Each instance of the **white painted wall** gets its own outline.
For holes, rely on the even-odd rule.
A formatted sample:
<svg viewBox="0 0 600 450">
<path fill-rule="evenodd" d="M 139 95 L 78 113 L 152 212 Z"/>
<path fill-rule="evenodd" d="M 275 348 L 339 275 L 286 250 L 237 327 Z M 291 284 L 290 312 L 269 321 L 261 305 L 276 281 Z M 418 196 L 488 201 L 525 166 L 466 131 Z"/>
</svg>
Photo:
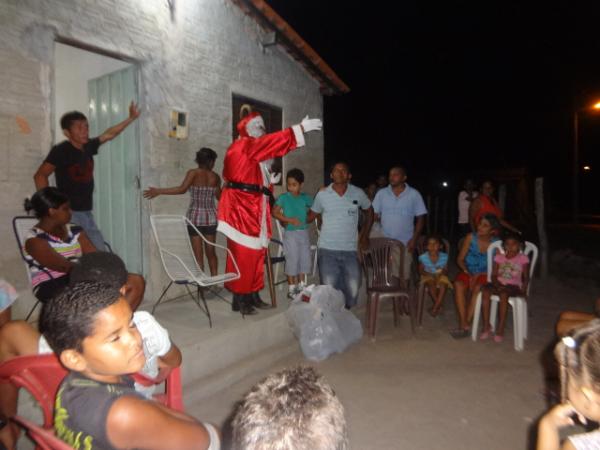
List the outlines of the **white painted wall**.
<svg viewBox="0 0 600 450">
<path fill-rule="evenodd" d="M 318 83 L 280 47 L 271 47 L 263 51 L 259 44 L 264 31 L 229 0 L 177 1 L 175 16 L 171 16 L 167 2 L 162 0 L 98 0 L 91 2 L 55 0 L 38 1 L 4 0 L 0 4 L 0 67 L 0 160 L 7 163 L 0 175 L 0 247 L 6 249 L 0 256 L 0 275 L 15 284 L 24 297 L 31 296 L 10 228 L 11 217 L 22 212 L 22 199 L 33 192 L 33 174 L 51 147 L 54 122 L 52 114 L 54 78 L 56 74 L 54 51 L 57 36 L 128 57 L 138 63 L 140 70 L 140 102 L 142 113 L 140 120 L 142 186 L 178 184 L 193 163 L 194 152 L 201 146 L 210 146 L 219 154 L 215 170 L 221 171 L 224 152 L 231 142 L 232 115 L 231 108 L 232 92 L 282 107 L 284 127 L 299 122 L 305 114 L 322 117 L 322 99 Z M 147 299 L 156 299 L 166 281 L 149 228 L 149 213 L 183 213 L 187 208 L 188 196 L 170 196 L 143 203 L 142 234 L 148 279 Z M 321 184 L 323 169 L 323 133 L 312 133 L 307 136 L 307 146 L 286 157 L 284 168 L 299 167 L 308 175 L 305 185 L 307 192 L 315 192 Z M 190 112 L 190 135 L 187 141 L 174 141 L 167 137 L 169 112 L 174 107 Z M 16 116 L 22 116 L 29 125 L 30 133 L 17 126 Z"/>
<path fill-rule="evenodd" d="M 130 65 L 129 63 L 116 59 L 93 53 L 60 43 L 56 43 L 54 51 L 54 117 L 54 143 L 62 142 L 65 138 L 60 127 L 60 119 L 63 114 L 70 111 L 76 110 L 88 115 L 88 80 L 122 69 Z"/>
</svg>

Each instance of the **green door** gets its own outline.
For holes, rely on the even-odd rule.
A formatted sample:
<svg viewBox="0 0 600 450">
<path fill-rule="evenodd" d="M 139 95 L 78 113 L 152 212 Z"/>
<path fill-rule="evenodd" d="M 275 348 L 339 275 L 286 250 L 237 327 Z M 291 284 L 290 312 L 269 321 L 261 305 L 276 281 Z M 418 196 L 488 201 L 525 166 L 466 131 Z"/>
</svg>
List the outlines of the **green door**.
<svg viewBox="0 0 600 450">
<path fill-rule="evenodd" d="M 135 121 L 122 133 L 117 138 L 102 145 L 95 159 L 94 176 L 95 180 L 94 203 L 94 213 L 96 221 L 105 239 L 111 247 L 113 252 L 119 255 L 125 262 L 129 272 L 143 273 L 142 260 L 141 231 L 140 154 L 138 121 Z M 133 66 L 88 81 L 90 136 L 97 136 L 109 127 L 123 121 L 128 115 L 128 106 L 131 101 L 137 102 L 137 69 Z"/>
</svg>

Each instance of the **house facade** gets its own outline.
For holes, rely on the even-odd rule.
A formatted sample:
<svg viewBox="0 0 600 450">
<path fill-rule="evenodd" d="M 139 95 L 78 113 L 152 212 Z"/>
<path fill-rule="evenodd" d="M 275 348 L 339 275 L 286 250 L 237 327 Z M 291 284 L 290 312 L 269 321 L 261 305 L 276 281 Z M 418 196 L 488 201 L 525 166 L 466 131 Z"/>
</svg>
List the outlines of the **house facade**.
<svg viewBox="0 0 600 450">
<path fill-rule="evenodd" d="M 187 195 L 162 197 L 149 201 L 142 198 L 142 190 L 149 186 L 179 185 L 187 170 L 194 167 L 194 153 L 201 147 L 212 147 L 219 156 L 214 170 L 221 172 L 224 153 L 232 140 L 232 128 L 238 117 L 232 106 L 234 96 L 252 99 L 280 110 L 283 128 L 298 122 L 307 114 L 314 118 L 323 116 L 323 94 L 343 93 L 348 89 L 285 22 L 261 0 L 129 0 L 125 2 L 114 0 L 4 0 L 0 1 L 0 161 L 0 237 L 4 251 L 0 256 L 0 276 L 15 285 L 23 297 L 13 310 L 18 318 L 31 306 L 32 296 L 11 228 L 11 218 L 23 214 L 23 200 L 34 193 L 33 175 L 53 144 L 63 139 L 58 120 L 66 110 L 79 109 L 90 117 L 91 136 L 126 117 L 129 100 L 137 100 L 142 112 L 139 120 L 124 133 L 122 140 L 101 147 L 96 163 L 96 195 L 97 221 L 116 253 L 126 252 L 126 262 L 147 277 L 147 299 L 155 299 L 167 281 L 150 230 L 149 214 L 171 213 L 184 214 L 188 203 Z M 314 194 L 323 181 L 323 133 L 310 133 L 306 147 L 283 158 L 283 171 L 299 166 L 307 175 L 305 190 Z M 181 129 L 180 139 L 168 135 L 177 124 Z"/>
</svg>

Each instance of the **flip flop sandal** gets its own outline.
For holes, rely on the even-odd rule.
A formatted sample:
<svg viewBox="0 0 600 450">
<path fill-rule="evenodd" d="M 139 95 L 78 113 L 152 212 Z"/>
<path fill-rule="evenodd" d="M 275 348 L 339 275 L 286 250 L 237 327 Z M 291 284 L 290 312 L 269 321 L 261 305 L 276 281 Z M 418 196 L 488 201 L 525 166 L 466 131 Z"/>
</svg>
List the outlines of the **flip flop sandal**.
<svg viewBox="0 0 600 450">
<path fill-rule="evenodd" d="M 471 330 L 458 328 L 450 331 L 450 335 L 455 339 L 459 339 L 468 337 L 470 333 L 470 331 Z"/>
<path fill-rule="evenodd" d="M 479 336 L 479 340 L 486 340 L 493 336 L 491 331 L 483 331 Z"/>
</svg>

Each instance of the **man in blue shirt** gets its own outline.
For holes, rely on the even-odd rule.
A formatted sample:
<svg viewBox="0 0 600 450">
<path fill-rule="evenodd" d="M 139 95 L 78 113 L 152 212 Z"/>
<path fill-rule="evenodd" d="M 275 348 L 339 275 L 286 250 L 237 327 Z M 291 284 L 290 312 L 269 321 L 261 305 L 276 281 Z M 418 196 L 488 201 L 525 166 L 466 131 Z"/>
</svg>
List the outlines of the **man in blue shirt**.
<svg viewBox="0 0 600 450">
<path fill-rule="evenodd" d="M 308 217 L 308 222 L 312 221 L 320 213 L 322 220 L 322 224 L 318 247 L 318 263 L 320 279 L 322 284 L 330 285 L 344 293 L 346 308 L 350 308 L 356 304 L 361 280 L 361 272 L 358 256 L 358 246 L 365 249 L 368 244 L 368 236 L 373 220 L 373 210 L 370 202 L 363 190 L 349 183 L 351 178 L 349 167 L 346 163 L 338 162 L 332 167 L 331 174 L 332 183 L 324 189 L 317 193 Z M 362 228 L 359 237 L 358 228 L 359 208 L 366 212 L 366 222 Z"/>
<path fill-rule="evenodd" d="M 399 240 L 405 245 L 404 268 L 404 279 L 409 279 L 413 253 L 416 241 L 424 226 L 424 217 L 427 213 L 421 194 L 406 183 L 407 176 L 405 168 L 396 165 L 389 170 L 389 186 L 378 191 L 373 202 L 373 206 L 376 216 L 381 222 L 382 230 L 385 237 Z"/>
</svg>

